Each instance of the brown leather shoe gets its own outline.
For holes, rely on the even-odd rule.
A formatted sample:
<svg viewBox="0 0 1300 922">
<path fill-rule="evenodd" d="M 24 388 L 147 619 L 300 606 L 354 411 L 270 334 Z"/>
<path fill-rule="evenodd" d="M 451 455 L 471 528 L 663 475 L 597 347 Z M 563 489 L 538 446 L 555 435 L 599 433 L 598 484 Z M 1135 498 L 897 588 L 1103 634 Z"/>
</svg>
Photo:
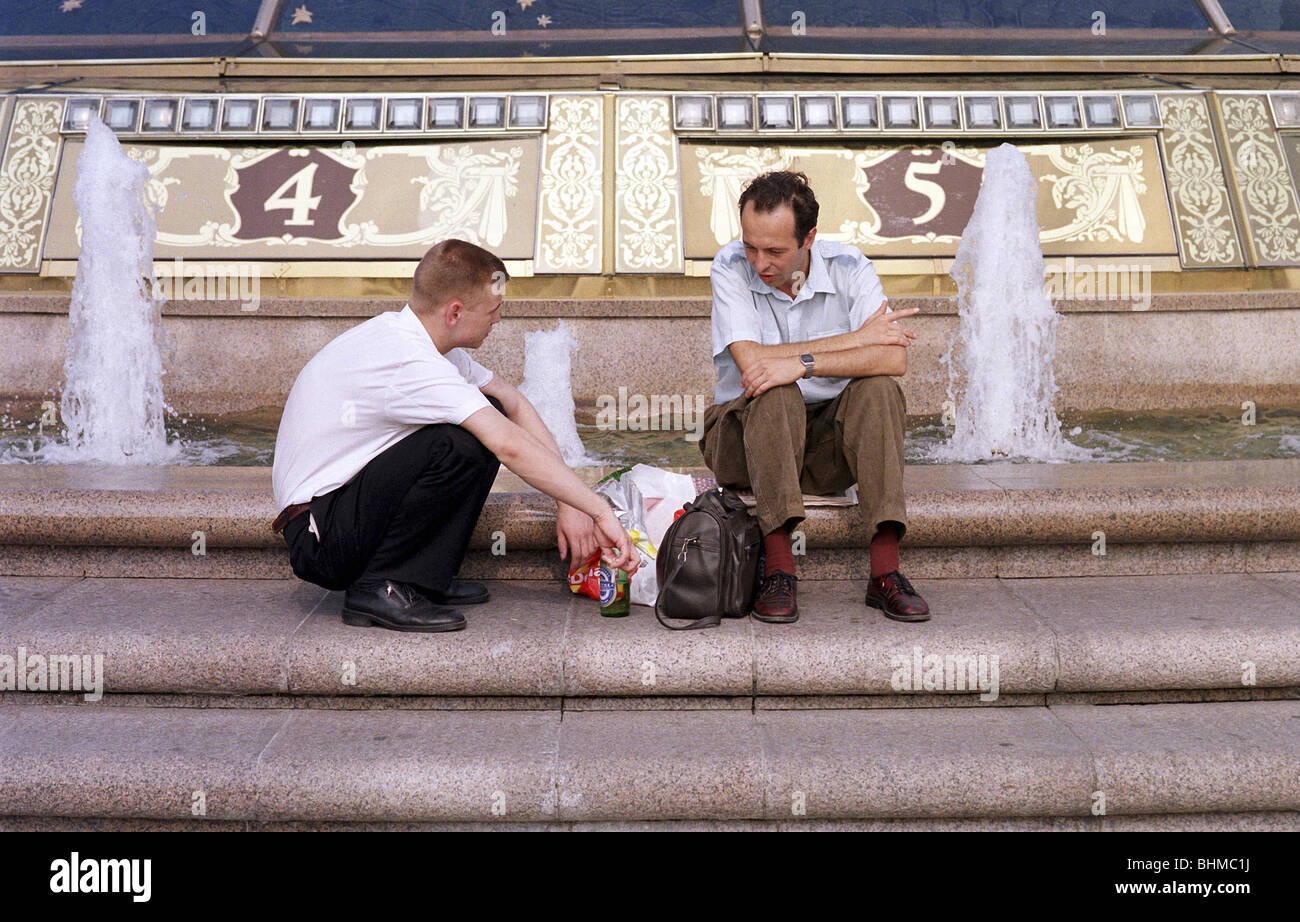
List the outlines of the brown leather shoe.
<svg viewBox="0 0 1300 922">
<path fill-rule="evenodd" d="M 777 623 L 789 623 L 798 620 L 796 597 L 797 577 L 777 570 L 766 577 L 754 602 L 752 611 L 753 617 L 761 621 Z"/>
<path fill-rule="evenodd" d="M 865 601 L 866 605 L 882 610 L 885 616 L 893 620 L 908 622 L 917 622 L 929 620 L 930 614 L 928 604 L 915 591 L 912 585 L 899 571 L 895 570 L 881 577 L 870 579 Z"/>
</svg>

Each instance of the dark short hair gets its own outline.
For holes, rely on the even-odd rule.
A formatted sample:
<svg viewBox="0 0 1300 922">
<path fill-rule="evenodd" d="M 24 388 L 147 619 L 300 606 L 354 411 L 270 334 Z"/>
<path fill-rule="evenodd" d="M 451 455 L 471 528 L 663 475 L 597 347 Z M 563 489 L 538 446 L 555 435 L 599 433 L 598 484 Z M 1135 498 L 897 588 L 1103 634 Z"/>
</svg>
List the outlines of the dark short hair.
<svg viewBox="0 0 1300 922">
<path fill-rule="evenodd" d="M 739 200 L 739 207 L 742 214 L 747 203 L 752 201 L 756 212 L 769 213 L 784 205 L 791 207 L 795 221 L 795 240 L 801 245 L 811 230 L 816 227 L 819 207 L 806 175 L 802 172 L 772 171 L 756 177 L 744 189 Z"/>
<path fill-rule="evenodd" d="M 502 284 L 509 279 L 504 263 L 493 253 L 472 243 L 457 239 L 447 239 L 436 244 L 428 250 L 415 271 L 413 283 L 413 298 L 428 306 L 437 306 L 453 299 L 468 301 L 478 296 L 482 289 L 499 277 Z"/>
</svg>

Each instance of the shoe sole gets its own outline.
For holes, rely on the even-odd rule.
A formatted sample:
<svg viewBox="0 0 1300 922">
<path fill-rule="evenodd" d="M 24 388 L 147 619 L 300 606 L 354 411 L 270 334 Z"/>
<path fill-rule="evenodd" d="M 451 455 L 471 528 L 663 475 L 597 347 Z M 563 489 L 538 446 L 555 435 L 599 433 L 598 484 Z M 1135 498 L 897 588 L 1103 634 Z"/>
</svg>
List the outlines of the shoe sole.
<svg viewBox="0 0 1300 922">
<path fill-rule="evenodd" d="M 403 632 L 416 632 L 429 633 L 454 631 L 464 629 L 467 623 L 465 619 L 433 625 L 402 625 L 389 622 L 375 615 L 345 608 L 342 612 L 343 623 L 350 626 L 376 626 L 391 630 Z"/>
<path fill-rule="evenodd" d="M 889 619 L 901 622 L 922 622 L 930 620 L 930 612 L 920 616 L 911 616 L 897 615 L 890 612 L 884 608 L 883 604 L 869 597 L 865 598 L 865 604 L 882 612 Z"/>
<path fill-rule="evenodd" d="M 798 620 L 799 615 L 797 609 L 791 616 L 767 616 L 761 615 L 756 612 L 751 612 L 752 617 L 757 620 L 768 623 L 792 623 Z"/>
<path fill-rule="evenodd" d="M 490 601 L 490 593 L 485 592 L 480 596 L 458 598 L 451 600 L 444 598 L 435 598 L 431 594 L 421 593 L 433 603 L 450 607 L 456 607 L 462 605 L 482 604 Z"/>
</svg>

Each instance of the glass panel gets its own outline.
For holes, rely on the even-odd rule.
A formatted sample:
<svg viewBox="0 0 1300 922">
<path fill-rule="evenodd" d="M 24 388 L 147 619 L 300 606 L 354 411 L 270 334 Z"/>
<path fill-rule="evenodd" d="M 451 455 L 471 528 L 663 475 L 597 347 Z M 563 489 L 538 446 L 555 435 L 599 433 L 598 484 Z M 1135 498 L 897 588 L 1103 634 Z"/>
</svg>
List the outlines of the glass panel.
<svg viewBox="0 0 1300 922">
<path fill-rule="evenodd" d="M 1255 50 L 1233 42 L 1210 44 L 1215 38 L 1194 0 L 885 0 L 847 4 L 839 0 L 761 0 L 766 31 L 761 51 L 795 53 L 963 55 L 1122 55 L 1141 54 L 1170 55 L 1196 53 L 1251 54 Z M 1274 7 L 1296 5 L 1294 0 L 1265 0 Z"/>
<path fill-rule="evenodd" d="M 1300 5 L 1293 0 L 1220 0 L 1220 4 L 1233 27 L 1240 31 L 1263 32 L 1294 31 L 1300 32 Z"/>
<path fill-rule="evenodd" d="M 65 0 L 0 0 L 0 60 L 90 59 L 235 56 L 253 48 L 248 38 L 260 4 L 258 0 L 203 0 L 202 4 L 146 3 L 135 0 L 86 0 L 65 10 Z"/>
<path fill-rule="evenodd" d="M 607 56 L 625 54 L 733 53 L 748 49 L 742 34 L 740 4 L 735 0 L 584 0 L 459 0 L 452 2 L 405 0 L 359 3 L 354 0 L 311 0 L 309 22 L 298 0 L 286 0 L 272 36 L 277 48 L 287 56 L 328 57 L 450 57 Z M 377 33 L 406 33 L 398 40 Z"/>
</svg>

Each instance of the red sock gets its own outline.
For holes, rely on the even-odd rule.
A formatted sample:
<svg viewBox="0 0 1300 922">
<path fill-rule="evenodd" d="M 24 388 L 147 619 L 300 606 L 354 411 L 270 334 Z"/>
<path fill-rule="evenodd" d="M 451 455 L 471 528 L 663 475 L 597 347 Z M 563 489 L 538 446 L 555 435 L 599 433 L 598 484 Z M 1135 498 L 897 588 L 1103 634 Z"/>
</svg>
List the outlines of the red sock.
<svg viewBox="0 0 1300 922">
<path fill-rule="evenodd" d="M 899 568 L 899 535 L 898 526 L 891 522 L 882 522 L 869 545 L 870 572 L 873 579 L 883 576 Z"/>
<path fill-rule="evenodd" d="M 764 565 L 764 577 L 774 572 L 783 572 L 794 576 L 794 563 L 791 549 L 790 532 L 783 526 L 771 532 L 764 537 L 765 560 Z"/>
</svg>

